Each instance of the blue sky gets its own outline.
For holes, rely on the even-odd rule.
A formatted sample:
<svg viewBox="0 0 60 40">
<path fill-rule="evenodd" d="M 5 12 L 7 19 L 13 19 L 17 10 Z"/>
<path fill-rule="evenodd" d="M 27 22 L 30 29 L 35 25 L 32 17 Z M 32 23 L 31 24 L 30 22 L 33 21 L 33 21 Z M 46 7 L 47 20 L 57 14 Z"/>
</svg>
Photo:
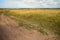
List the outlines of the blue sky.
<svg viewBox="0 0 60 40">
<path fill-rule="evenodd" d="M 0 0 L 0 8 L 60 8 L 60 0 Z"/>
</svg>

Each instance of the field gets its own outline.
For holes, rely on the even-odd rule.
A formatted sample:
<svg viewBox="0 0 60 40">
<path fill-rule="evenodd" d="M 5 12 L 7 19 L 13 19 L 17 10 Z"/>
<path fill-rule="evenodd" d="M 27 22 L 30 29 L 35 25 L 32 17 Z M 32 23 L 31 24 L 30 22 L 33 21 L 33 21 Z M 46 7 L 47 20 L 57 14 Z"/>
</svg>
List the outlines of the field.
<svg viewBox="0 0 60 40">
<path fill-rule="evenodd" d="M 54 40 L 60 40 L 59 36 L 60 38 L 60 9 L 1 9 L 0 12 L 0 16 L 2 14 L 7 16 L 14 20 L 15 20 L 16 24 L 17 22 L 19 26 L 25 28 L 29 30 L 35 30 L 43 34 L 44 35 L 50 35 L 51 34 L 56 36 L 56 39 Z M 50 38 L 50 40 L 51 40 L 51 39 Z M 52 38 L 52 40 L 53 40 L 53 39 Z"/>
</svg>

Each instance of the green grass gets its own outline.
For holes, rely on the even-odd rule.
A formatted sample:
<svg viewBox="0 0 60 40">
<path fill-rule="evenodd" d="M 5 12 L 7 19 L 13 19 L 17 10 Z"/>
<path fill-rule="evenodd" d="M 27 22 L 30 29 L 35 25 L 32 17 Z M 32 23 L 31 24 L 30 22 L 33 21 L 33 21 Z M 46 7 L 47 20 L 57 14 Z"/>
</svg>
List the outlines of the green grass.
<svg viewBox="0 0 60 40">
<path fill-rule="evenodd" d="M 58 35 L 60 35 L 60 12 L 56 13 L 58 14 L 54 13 L 55 14 L 57 15 L 51 16 L 50 16 L 44 13 L 42 16 L 42 13 L 31 13 L 31 12 L 27 14 L 23 15 L 20 15 L 23 13 L 18 14 L 13 12 L 11 12 L 8 10 L 3 10 L 5 11 L 1 11 L 0 14 L 4 13 L 2 14 L 9 16 L 13 16 L 17 18 L 18 19 L 15 19 L 18 24 L 23 27 L 27 27 L 25 28 L 30 29 L 28 28 L 33 29 L 41 32 L 42 33 L 48 34 L 47 33 L 47 32 L 43 30 L 46 29 L 51 31 Z M 41 27 L 45 29 L 40 29 L 38 28 L 42 28 Z M 49 14 L 50 14 L 50 13 L 49 12 Z M 52 14 L 52 13 L 51 12 L 51 14 Z M 22 20 L 21 21 L 21 19 L 22 19 Z"/>
</svg>

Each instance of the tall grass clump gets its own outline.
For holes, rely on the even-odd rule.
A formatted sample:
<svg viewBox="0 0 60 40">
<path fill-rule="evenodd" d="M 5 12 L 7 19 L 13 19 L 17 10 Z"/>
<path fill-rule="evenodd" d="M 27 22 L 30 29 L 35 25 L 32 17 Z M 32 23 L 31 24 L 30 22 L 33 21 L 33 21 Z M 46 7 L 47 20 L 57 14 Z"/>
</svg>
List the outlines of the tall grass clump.
<svg viewBox="0 0 60 40">
<path fill-rule="evenodd" d="M 60 13 L 57 13 L 55 20 L 55 30 L 56 28 L 55 32 L 56 34 L 60 35 Z"/>
</svg>

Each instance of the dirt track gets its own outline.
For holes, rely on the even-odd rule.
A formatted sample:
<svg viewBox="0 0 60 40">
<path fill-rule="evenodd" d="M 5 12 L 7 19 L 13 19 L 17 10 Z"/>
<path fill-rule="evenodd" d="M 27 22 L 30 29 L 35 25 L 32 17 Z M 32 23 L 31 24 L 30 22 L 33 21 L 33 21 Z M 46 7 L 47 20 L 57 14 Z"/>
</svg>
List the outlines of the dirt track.
<svg viewBox="0 0 60 40">
<path fill-rule="evenodd" d="M 41 34 L 43 33 L 38 32 L 35 30 L 30 30 L 20 27 L 19 26 L 15 21 L 6 16 L 2 15 L 0 15 L 0 40 L 54 40 L 54 38 L 52 39 L 53 36 L 50 37 L 46 35 Z"/>
</svg>

